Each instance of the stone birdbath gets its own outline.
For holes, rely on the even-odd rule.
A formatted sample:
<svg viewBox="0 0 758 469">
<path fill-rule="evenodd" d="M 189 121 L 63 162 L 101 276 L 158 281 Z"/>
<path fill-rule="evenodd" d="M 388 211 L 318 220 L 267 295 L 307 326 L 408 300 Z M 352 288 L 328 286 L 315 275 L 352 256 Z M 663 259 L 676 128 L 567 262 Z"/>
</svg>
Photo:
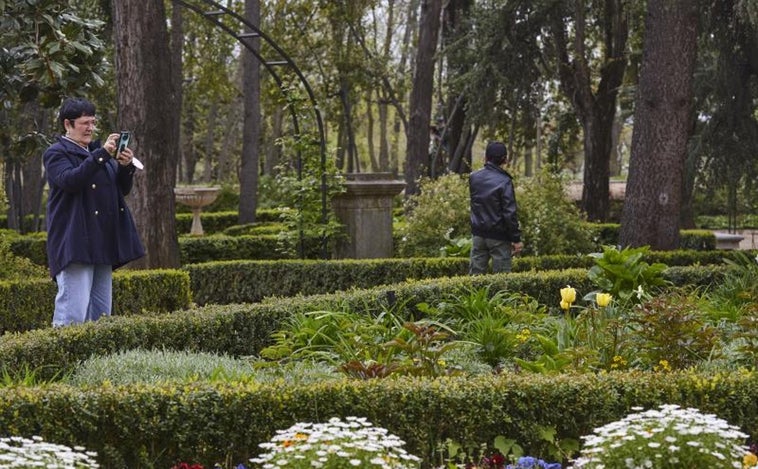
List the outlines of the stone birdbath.
<svg viewBox="0 0 758 469">
<path fill-rule="evenodd" d="M 186 186 L 184 187 L 175 187 L 174 190 L 176 201 L 191 208 L 193 213 L 193 219 L 190 232 L 191 235 L 202 236 L 204 232 L 201 221 L 201 212 L 203 208 L 211 204 L 217 199 L 220 189 L 219 187 L 208 187 Z"/>
</svg>

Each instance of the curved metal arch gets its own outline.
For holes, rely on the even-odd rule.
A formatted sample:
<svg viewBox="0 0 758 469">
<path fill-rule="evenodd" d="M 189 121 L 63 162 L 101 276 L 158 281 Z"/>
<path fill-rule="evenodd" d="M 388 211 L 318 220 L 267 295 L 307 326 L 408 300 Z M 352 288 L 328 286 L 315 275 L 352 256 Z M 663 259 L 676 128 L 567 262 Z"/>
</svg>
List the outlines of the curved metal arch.
<svg viewBox="0 0 758 469">
<path fill-rule="evenodd" d="M 326 225 L 328 217 L 326 173 L 326 148 L 324 124 L 313 90 L 302 72 L 292 59 L 284 51 L 280 46 L 256 26 L 235 12 L 213 0 L 197 0 L 194 4 L 189 0 L 172 0 L 172 2 L 197 13 L 233 37 L 244 47 L 264 66 L 274 79 L 279 88 L 285 96 L 289 93 L 281 77 L 276 71 L 276 67 L 287 66 L 293 71 L 306 91 L 314 113 L 317 126 L 320 144 L 322 222 Z M 279 54 L 278 60 L 271 61 L 264 59 L 260 52 L 254 48 L 248 39 L 261 38 Z M 238 32 L 221 22 L 221 17 L 230 17 L 253 32 L 248 34 L 242 27 L 242 32 Z M 294 108 L 289 106 L 290 115 L 292 119 L 294 131 L 298 134 L 300 133 L 299 121 Z M 297 171 L 299 181 L 302 177 L 302 155 L 300 149 L 297 150 L 298 164 Z M 214 10 L 205 10 L 196 3 L 202 4 L 214 8 Z M 325 239 L 323 240 L 323 254 L 326 259 Z M 303 240 L 301 234 L 301 258 L 303 254 Z"/>
</svg>

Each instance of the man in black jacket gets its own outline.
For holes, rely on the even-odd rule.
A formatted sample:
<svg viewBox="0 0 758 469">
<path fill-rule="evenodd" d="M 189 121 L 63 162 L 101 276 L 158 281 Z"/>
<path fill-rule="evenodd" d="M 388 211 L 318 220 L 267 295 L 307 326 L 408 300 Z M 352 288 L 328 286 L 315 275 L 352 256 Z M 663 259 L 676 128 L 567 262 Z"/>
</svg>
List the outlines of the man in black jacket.
<svg viewBox="0 0 758 469">
<path fill-rule="evenodd" d="M 473 241 L 470 259 L 470 275 L 487 273 L 490 258 L 492 258 L 492 272 L 511 272 L 511 254 L 518 254 L 522 249 L 521 233 L 517 216 L 517 205 L 511 176 L 501 167 L 508 162 L 506 146 L 500 142 L 490 142 L 486 148 L 485 154 L 486 162 L 483 168 L 472 173 L 469 180 L 471 212 L 470 216 Z"/>
</svg>

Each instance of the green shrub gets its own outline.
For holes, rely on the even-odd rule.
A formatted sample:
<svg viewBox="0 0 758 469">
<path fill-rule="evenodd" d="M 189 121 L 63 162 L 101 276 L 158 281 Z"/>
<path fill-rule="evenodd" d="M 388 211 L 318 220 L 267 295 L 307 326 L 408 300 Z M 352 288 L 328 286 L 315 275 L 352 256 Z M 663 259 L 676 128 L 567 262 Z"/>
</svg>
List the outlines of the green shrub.
<svg viewBox="0 0 758 469">
<path fill-rule="evenodd" d="M 404 224 L 400 224 L 398 254 L 403 257 L 438 256 L 443 249 L 447 255 L 465 255 L 468 246 L 460 238 L 470 238 L 470 203 L 467 177 L 450 173 L 435 180 L 425 178 L 420 181 L 420 194 L 412 197 L 406 202 L 406 219 Z M 594 232 L 586 222 L 577 208 L 566 196 L 560 177 L 546 172 L 532 179 L 521 178 L 515 183 L 517 196 L 518 212 L 524 244 L 524 255 L 572 254 L 593 252 L 597 245 L 593 240 Z"/>
<path fill-rule="evenodd" d="M 77 366 L 72 372 L 60 379 L 54 379 L 74 386 L 133 385 L 143 384 L 209 382 L 248 382 L 267 383 L 286 382 L 292 385 L 302 385 L 344 378 L 333 367 L 320 363 L 302 360 L 276 364 L 246 357 L 232 357 L 222 353 L 176 351 L 161 349 L 133 349 L 116 352 L 112 354 L 92 356 Z M 40 380 L 31 372 L 19 376 L 17 381 L 36 383 Z"/>
<path fill-rule="evenodd" d="M 702 215 L 696 217 L 696 225 L 702 229 L 717 230 L 726 230 L 730 228 L 728 218 L 726 215 Z M 743 214 L 737 216 L 737 229 L 758 229 L 758 214 Z"/>
<path fill-rule="evenodd" d="M 630 338 L 637 353 L 638 366 L 649 369 L 686 369 L 699 363 L 718 358 L 719 343 L 719 332 L 725 330 L 708 323 L 695 297 L 679 290 L 665 295 L 659 295 L 641 304 L 639 308 L 634 308 L 627 320 L 631 324 L 634 331 Z"/>
<path fill-rule="evenodd" d="M 668 266 L 661 263 L 648 264 L 644 259 L 645 255 L 649 253 L 649 247 L 645 246 L 637 248 L 625 248 L 621 250 L 606 246 L 602 253 L 594 253 L 590 255 L 595 259 L 595 264 L 589 271 L 588 276 L 592 281 L 602 292 L 609 293 L 625 302 L 639 303 L 642 299 L 642 292 L 649 293 L 651 289 L 660 289 L 667 284 L 662 275 Z"/>
<path fill-rule="evenodd" d="M 741 309 L 748 307 L 752 304 L 758 303 L 758 254 L 754 251 L 750 252 L 744 251 L 732 251 L 729 256 L 724 257 L 724 262 L 731 267 L 727 272 L 722 282 L 715 286 L 709 295 L 715 302 L 723 307 L 727 305 Z"/>
<path fill-rule="evenodd" d="M 45 278 L 48 274 L 47 269 L 34 262 L 27 258 L 18 256 L 12 252 L 10 238 L 18 238 L 15 232 L 7 230 L 0 230 L 0 265 L 2 265 L 2 269 L 0 269 L 0 281 L 5 280 L 15 280 L 39 278 Z"/>
<path fill-rule="evenodd" d="M 548 310 L 544 305 L 540 305 L 527 296 L 517 292 L 509 294 L 502 290 L 491 293 L 487 287 L 454 295 L 443 299 L 435 306 L 426 311 L 432 318 L 450 327 L 455 333 L 455 338 L 473 345 L 478 357 L 490 366 L 495 367 L 502 365 L 504 361 L 520 354 L 529 353 L 524 346 L 524 330 L 534 330 L 536 325 L 544 318 Z"/>
<path fill-rule="evenodd" d="M 7 334 L 0 339 L 0 356 L 8 370 L 16 371 L 26 366 L 40 370 L 41 378 L 70 370 L 77 363 L 95 354 L 109 354 L 120 350 L 161 348 L 242 355 L 254 355 L 271 342 L 271 334 L 278 329 L 281 320 L 299 312 L 342 309 L 364 314 L 377 314 L 394 304 L 403 304 L 406 317 L 421 318 L 424 314 L 417 305 L 424 303 L 432 303 L 441 298 L 487 287 L 492 291 L 523 292 L 542 304 L 557 305 L 557 292 L 569 283 L 580 291 L 591 291 L 592 287 L 585 269 L 569 269 L 564 271 L 534 272 L 429 279 L 381 286 L 332 294 L 290 298 L 272 298 L 258 304 L 212 305 L 197 309 L 176 311 L 172 314 L 128 316 L 117 316 L 66 328 L 33 330 L 22 334 Z M 686 284 L 696 286 L 718 282 L 724 272 L 724 268 L 672 267 L 664 275 L 679 285 Z"/>
<path fill-rule="evenodd" d="M 286 225 L 287 229 L 279 233 L 279 249 L 290 257 L 308 257 L 308 247 L 304 245 L 304 241 L 318 239 L 322 253 L 321 258 L 326 258 L 333 249 L 338 239 L 345 235 L 344 227 L 334 213 L 334 207 L 324 204 L 346 190 L 344 174 L 335 166 L 336 157 L 323 159 L 322 149 L 313 135 L 303 134 L 290 139 L 284 138 L 280 145 L 299 159 L 297 169 L 292 165 L 282 165 L 277 168 L 276 183 L 281 189 L 278 195 L 282 197 L 280 208 L 280 221 Z"/>
<path fill-rule="evenodd" d="M 204 230 L 206 234 L 220 233 L 227 229 L 238 225 L 239 221 L 239 212 L 235 209 L 230 211 L 207 212 L 204 210 L 201 215 L 201 219 Z M 280 224 L 280 211 L 273 209 L 263 209 L 256 212 L 256 222 L 261 224 L 268 223 Z M 176 228 L 179 235 L 190 233 L 193 215 L 192 213 L 176 213 Z"/>
<path fill-rule="evenodd" d="M 453 173 L 441 176 L 436 179 L 422 178 L 419 183 L 420 193 L 406 200 L 406 219 L 401 228 L 398 254 L 403 257 L 434 257 L 440 255 L 440 248 L 446 245 L 448 238 L 470 237 L 470 233 L 468 177 Z"/>
<path fill-rule="evenodd" d="M 516 186 L 518 207 L 525 255 L 580 254 L 592 252 L 597 247 L 592 238 L 593 234 L 576 205 L 567 198 L 560 176 L 544 171 L 532 179 L 520 178 Z"/>
<path fill-rule="evenodd" d="M 276 222 L 257 222 L 232 226 L 223 230 L 223 234 L 230 236 L 253 235 L 277 235 L 282 231 L 286 230 L 286 226 L 282 223 Z"/>
<path fill-rule="evenodd" d="M 467 262 L 459 259 L 420 258 L 416 259 L 380 259 L 315 261 L 311 260 L 277 260 L 210 262 L 185 266 L 191 277 L 194 302 L 198 304 L 223 304 L 261 301 L 264 297 L 277 296 L 281 297 L 327 293 L 357 288 L 367 288 L 383 284 L 401 282 L 406 280 L 458 275 L 466 274 Z"/>
</svg>

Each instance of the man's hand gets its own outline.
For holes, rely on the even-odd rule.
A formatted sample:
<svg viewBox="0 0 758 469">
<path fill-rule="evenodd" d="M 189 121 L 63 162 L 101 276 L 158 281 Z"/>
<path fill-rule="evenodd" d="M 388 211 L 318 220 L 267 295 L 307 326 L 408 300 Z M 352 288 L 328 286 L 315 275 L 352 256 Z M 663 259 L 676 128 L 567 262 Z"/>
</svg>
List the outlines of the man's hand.
<svg viewBox="0 0 758 469">
<path fill-rule="evenodd" d="M 523 249 L 523 244 L 522 242 L 518 242 L 516 243 L 512 243 L 512 254 L 515 255 L 519 254 Z"/>
</svg>

